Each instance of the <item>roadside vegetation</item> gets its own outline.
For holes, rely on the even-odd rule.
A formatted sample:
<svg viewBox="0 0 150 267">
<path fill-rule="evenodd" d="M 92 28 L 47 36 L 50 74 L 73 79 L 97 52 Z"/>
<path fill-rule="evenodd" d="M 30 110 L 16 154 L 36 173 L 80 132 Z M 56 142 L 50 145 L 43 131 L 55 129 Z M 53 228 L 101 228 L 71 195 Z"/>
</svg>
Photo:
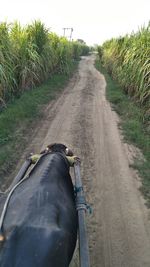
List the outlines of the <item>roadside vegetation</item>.
<svg viewBox="0 0 150 267">
<path fill-rule="evenodd" d="M 131 142 L 143 151 L 144 158 L 135 158 L 135 161 L 132 167 L 137 168 L 142 179 L 142 187 L 140 188 L 146 199 L 147 206 L 150 207 L 150 27 L 148 26 L 147 28 L 143 28 L 137 33 L 117 39 L 113 39 L 104 43 L 103 46 L 98 47 L 98 58 L 96 62 L 96 66 L 105 76 L 107 83 L 106 93 L 108 100 L 112 102 L 114 108 L 122 118 L 121 125 L 126 141 Z"/>
<path fill-rule="evenodd" d="M 17 22 L 11 24 L 5 23 L 0 23 L 0 108 L 5 107 L 7 102 L 12 99 L 21 95 L 24 91 L 29 90 L 34 87 L 42 83 L 55 73 L 61 73 L 68 74 L 70 71 L 70 67 L 73 61 L 79 59 L 81 55 L 87 54 L 89 50 L 87 46 L 78 42 L 69 42 L 66 38 L 62 37 L 58 37 L 55 33 L 50 32 L 44 25 L 41 21 L 36 21 L 29 25 L 23 27 Z"/>
<path fill-rule="evenodd" d="M 145 109 L 145 115 L 143 119 L 148 120 L 150 117 L 150 22 L 148 27 L 143 28 L 136 33 L 132 33 L 131 35 L 126 35 L 125 37 L 121 37 L 117 39 L 113 39 L 106 41 L 103 45 L 98 47 L 98 52 L 99 58 L 103 65 L 114 80 L 116 80 L 119 84 L 129 96 L 141 105 L 141 107 Z"/>
<path fill-rule="evenodd" d="M 0 185 L 2 182 L 4 177 L 8 175 L 12 170 L 19 159 L 24 149 L 30 141 L 31 129 L 42 117 L 43 107 L 51 100 L 55 98 L 58 93 L 62 90 L 77 67 L 80 56 L 88 54 L 89 50 L 88 46 L 79 42 L 69 42 L 65 37 L 59 37 L 54 33 L 50 32 L 40 21 L 36 21 L 30 25 L 23 27 L 17 22 L 12 24 L 2 23 L 0 25 L 0 178 Z"/>
</svg>

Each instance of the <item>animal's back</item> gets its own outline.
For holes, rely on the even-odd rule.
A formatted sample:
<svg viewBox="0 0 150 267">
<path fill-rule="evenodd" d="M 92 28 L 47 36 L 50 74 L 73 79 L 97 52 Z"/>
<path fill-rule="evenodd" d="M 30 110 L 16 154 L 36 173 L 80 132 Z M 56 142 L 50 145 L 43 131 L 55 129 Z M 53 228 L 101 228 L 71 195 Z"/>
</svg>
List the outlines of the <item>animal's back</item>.
<svg viewBox="0 0 150 267">
<path fill-rule="evenodd" d="M 4 223 L 4 232 L 6 240 L 0 254 L 0 266 L 3 267 L 44 267 L 68 266 L 72 256 L 76 242 L 77 222 L 77 216 L 75 206 L 72 183 L 69 173 L 69 168 L 61 155 L 57 154 L 51 154 L 48 158 L 44 157 L 30 176 L 30 178 L 23 182 L 15 191 L 11 198 Z"/>
<path fill-rule="evenodd" d="M 55 226 L 50 228 L 46 228 L 28 227 L 27 226 L 23 228 L 14 229 L 8 239 L 6 244 L 1 254 L 0 261 L 0 266 L 3 267 L 46 267 L 58 267 L 62 266 L 65 267 L 69 266 L 70 261 L 72 257 L 72 254 L 74 250 L 74 244 L 72 244 L 72 238 L 68 232 L 59 228 Z"/>
</svg>

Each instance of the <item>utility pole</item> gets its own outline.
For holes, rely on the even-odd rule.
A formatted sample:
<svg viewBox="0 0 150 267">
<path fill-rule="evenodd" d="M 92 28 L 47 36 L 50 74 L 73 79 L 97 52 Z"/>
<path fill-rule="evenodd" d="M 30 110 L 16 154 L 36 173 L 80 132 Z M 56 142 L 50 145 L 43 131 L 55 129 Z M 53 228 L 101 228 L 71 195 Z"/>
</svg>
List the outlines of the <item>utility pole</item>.
<svg viewBox="0 0 150 267">
<path fill-rule="evenodd" d="M 72 38 L 73 28 L 65 28 L 67 27 L 63 28 L 64 32 L 64 37 L 67 37 L 66 34 L 66 30 L 70 32 L 70 35 L 68 37 L 70 41 L 72 40 Z"/>
</svg>

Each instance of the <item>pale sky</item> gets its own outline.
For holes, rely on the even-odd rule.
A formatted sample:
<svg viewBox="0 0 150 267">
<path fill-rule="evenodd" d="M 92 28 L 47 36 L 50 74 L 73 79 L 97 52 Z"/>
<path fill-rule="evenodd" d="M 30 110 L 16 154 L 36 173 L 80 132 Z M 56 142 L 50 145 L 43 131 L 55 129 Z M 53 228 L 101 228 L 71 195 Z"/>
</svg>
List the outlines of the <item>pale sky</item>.
<svg viewBox="0 0 150 267">
<path fill-rule="evenodd" d="M 63 27 L 71 27 L 74 29 L 72 38 L 75 39 L 79 38 L 84 40 L 89 45 L 98 44 L 102 44 L 104 41 L 114 37 L 122 36 L 133 31 L 137 31 L 140 26 L 147 25 L 150 18 L 150 0 L 90 0 L 41 0 L 0 0 L 0 22 L 4 21 L 11 22 L 18 20 L 22 24 L 30 23 L 36 19 L 40 19 L 52 31 L 60 35 L 63 35 Z"/>
</svg>

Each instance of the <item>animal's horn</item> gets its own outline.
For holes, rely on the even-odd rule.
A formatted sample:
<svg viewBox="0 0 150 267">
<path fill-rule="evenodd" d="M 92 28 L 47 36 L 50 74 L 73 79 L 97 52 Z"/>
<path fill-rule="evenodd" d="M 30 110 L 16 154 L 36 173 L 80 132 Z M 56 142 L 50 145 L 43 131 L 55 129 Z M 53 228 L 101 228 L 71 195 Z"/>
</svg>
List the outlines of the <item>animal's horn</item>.
<svg viewBox="0 0 150 267">
<path fill-rule="evenodd" d="M 73 153 L 71 149 L 67 148 L 66 147 L 65 154 L 66 152 L 66 156 L 73 156 Z"/>
</svg>

